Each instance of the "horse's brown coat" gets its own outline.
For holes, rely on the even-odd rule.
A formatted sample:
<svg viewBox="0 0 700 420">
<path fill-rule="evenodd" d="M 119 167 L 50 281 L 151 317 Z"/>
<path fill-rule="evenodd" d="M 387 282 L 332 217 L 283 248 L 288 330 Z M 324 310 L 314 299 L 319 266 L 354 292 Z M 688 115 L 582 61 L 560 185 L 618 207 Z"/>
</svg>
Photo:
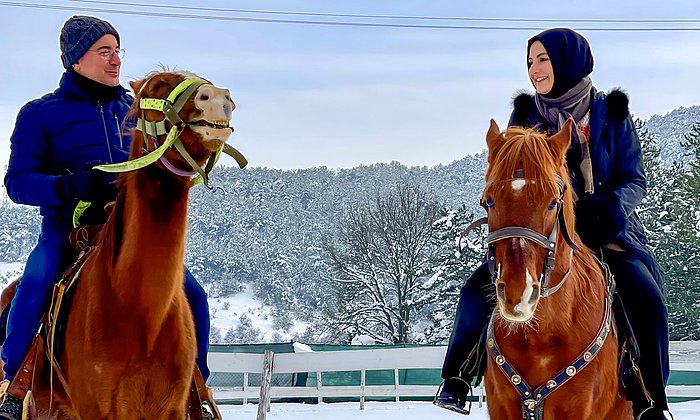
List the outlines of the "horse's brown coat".
<svg viewBox="0 0 700 420">
<path fill-rule="evenodd" d="M 567 185 L 564 195 L 563 214 L 572 239 L 579 249 L 570 259 L 570 248 L 559 233 L 555 266 L 549 286 L 557 285 L 571 266 L 571 276 L 559 291 L 537 302 L 533 318 L 528 323 L 514 323 L 503 316 L 513 314 L 513 306 L 519 302 L 525 289 L 525 271 L 529 271 L 538 285 L 546 250 L 526 240 L 514 239 L 497 242 L 495 246 L 496 259 L 503 264 L 500 281 L 505 287 L 503 299 L 499 299 L 493 320 L 494 335 L 504 355 L 531 386 L 540 386 L 576 359 L 595 337 L 603 319 L 606 288 L 604 277 L 591 251 L 584 246 L 574 231 L 573 196 L 565 161 L 565 155 L 570 143 L 571 121 L 567 123 L 560 133 L 549 138 L 535 130 L 516 127 L 509 128 L 502 134 L 493 122 L 487 137 L 489 162 L 484 198 L 494 205 L 489 210 L 489 230 L 493 231 L 506 226 L 525 226 L 547 236 L 555 223 L 556 213 L 547 207 L 561 195 L 555 176 L 563 177 Z M 631 405 L 618 392 L 617 349 L 616 337 L 610 334 L 598 355 L 590 364 L 544 401 L 544 419 L 631 419 Z M 522 419 L 521 397 L 490 356 L 485 379 L 489 413 L 492 419 Z M 513 175 L 518 168 L 524 170 L 525 187 L 521 190 L 511 188 Z"/>
</svg>

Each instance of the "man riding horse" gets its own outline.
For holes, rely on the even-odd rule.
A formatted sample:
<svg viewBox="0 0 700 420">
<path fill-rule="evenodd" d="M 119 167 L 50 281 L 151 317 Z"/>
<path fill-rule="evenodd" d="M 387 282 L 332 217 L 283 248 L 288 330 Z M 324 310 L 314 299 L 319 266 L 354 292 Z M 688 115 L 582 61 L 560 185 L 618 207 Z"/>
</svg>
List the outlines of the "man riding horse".
<svg viewBox="0 0 700 420">
<path fill-rule="evenodd" d="M 74 211 L 78 203 L 91 203 L 80 219 L 79 224 L 102 224 L 106 217 L 102 207 L 115 199 L 117 192 L 113 175 L 91 169 L 96 165 L 124 162 L 128 157 L 131 139 L 122 127 L 133 99 L 120 84 L 119 79 L 124 50 L 121 46 L 119 33 L 109 22 L 90 16 L 73 16 L 65 22 L 60 35 L 61 60 L 65 70 L 57 90 L 27 103 L 19 112 L 11 141 L 11 153 L 5 184 L 9 197 L 16 203 L 39 206 L 42 220 L 39 240 L 29 257 L 10 309 L 5 341 L 2 347 L 5 381 L 13 381 L 36 332 L 40 319 L 48 304 L 53 286 L 75 257 L 69 242 L 69 232 L 74 226 Z M 189 271 L 185 268 L 184 289 L 194 316 L 197 344 L 197 364 L 205 380 L 209 374 L 207 363 L 210 323 L 206 293 Z M 9 392 L 0 406 L 0 419 L 21 419 L 22 397 Z"/>
</svg>

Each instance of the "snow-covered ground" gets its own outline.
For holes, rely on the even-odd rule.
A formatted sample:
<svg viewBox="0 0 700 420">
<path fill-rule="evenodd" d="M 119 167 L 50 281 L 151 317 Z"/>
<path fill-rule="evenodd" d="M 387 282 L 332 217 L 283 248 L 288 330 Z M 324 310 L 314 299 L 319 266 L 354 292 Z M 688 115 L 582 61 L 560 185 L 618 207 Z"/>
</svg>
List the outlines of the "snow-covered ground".
<svg viewBox="0 0 700 420">
<path fill-rule="evenodd" d="M 310 405 L 298 404 L 271 404 L 271 409 L 267 416 L 268 420 L 353 420 L 357 419 L 368 420 L 488 420 L 486 407 L 479 408 L 474 404 L 471 416 L 465 416 L 435 407 L 430 402 L 403 402 L 399 403 L 385 402 L 367 402 L 364 411 L 359 411 L 359 403 L 341 403 Z M 221 406 L 222 416 L 227 420 L 251 420 L 256 419 L 257 405 L 249 404 L 245 406 Z M 683 403 L 671 404 L 671 409 L 675 420 L 700 420 L 700 401 Z"/>
</svg>

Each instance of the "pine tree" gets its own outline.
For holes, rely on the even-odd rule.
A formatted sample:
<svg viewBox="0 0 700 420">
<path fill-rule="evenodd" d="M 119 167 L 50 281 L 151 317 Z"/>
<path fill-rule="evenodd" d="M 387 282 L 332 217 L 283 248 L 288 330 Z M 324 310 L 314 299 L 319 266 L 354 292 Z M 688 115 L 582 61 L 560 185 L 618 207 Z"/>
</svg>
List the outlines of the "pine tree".
<svg viewBox="0 0 700 420">
<path fill-rule="evenodd" d="M 434 243 L 438 249 L 436 257 L 431 261 L 434 268 L 433 280 L 437 285 L 435 292 L 439 297 L 427 313 L 427 318 L 430 324 L 424 331 L 424 341 L 431 344 L 446 344 L 449 339 L 452 330 L 456 308 L 461 288 L 474 270 L 480 265 L 486 252 L 486 230 L 482 227 L 476 229 L 461 239 L 461 252 L 457 249 L 457 244 L 464 229 L 476 219 L 473 213 L 468 210 L 464 205 L 455 210 L 445 208 L 440 212 L 438 220 L 433 224 L 434 230 Z"/>
<path fill-rule="evenodd" d="M 665 278 L 669 319 L 670 339 L 675 340 L 700 338 L 700 287 L 696 280 L 700 274 L 698 263 L 698 246 L 697 225 L 697 216 L 700 173 L 697 159 L 686 168 L 682 162 L 676 162 L 666 168 L 660 164 L 658 146 L 655 139 L 651 138 L 640 121 L 636 121 L 642 147 L 647 181 L 647 195 L 638 210 L 649 240 L 649 244 L 654 251 Z M 700 138 L 696 129 L 688 135 L 684 145 L 695 160 L 700 149 Z"/>
<path fill-rule="evenodd" d="M 674 292 L 669 294 L 669 313 L 673 327 L 672 339 L 693 340 L 700 339 L 700 284 L 698 280 L 700 276 L 700 123 L 696 123 L 686 137 L 682 144 L 691 159 L 683 176 L 677 178 L 676 189 L 679 196 L 674 209 L 682 228 L 680 237 L 677 245 L 682 253 L 676 265 L 681 265 L 680 270 L 675 270 L 676 277 L 672 279 Z"/>
</svg>

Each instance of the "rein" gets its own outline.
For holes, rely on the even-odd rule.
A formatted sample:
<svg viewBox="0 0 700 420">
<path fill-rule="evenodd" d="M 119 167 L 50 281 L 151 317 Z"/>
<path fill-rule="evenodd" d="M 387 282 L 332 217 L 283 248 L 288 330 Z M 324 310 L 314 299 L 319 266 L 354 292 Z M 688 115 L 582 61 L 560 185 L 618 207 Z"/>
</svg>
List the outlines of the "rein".
<svg viewBox="0 0 700 420">
<path fill-rule="evenodd" d="M 220 157 L 222 152 L 227 154 L 235 160 L 240 168 L 244 168 L 248 162 L 246 158 L 232 146 L 225 143 L 215 152 L 211 154 L 204 168 L 197 164 L 187 151 L 180 139 L 180 135 L 190 124 L 180 119 L 179 112 L 201 86 L 210 83 L 202 79 L 191 77 L 182 81 L 171 91 L 166 99 L 152 98 L 141 98 L 139 102 L 141 116 L 137 121 L 136 129 L 142 132 L 144 136 L 144 144 L 148 144 L 147 140 L 150 135 L 154 144 L 154 150 L 148 150 L 146 145 L 146 154 L 138 158 L 119 163 L 98 165 L 92 168 L 110 173 L 122 173 L 141 169 L 158 161 L 168 170 L 178 176 L 190 177 L 190 187 L 202 183 L 209 188 L 209 174 Z M 195 171 L 184 171 L 171 164 L 164 155 L 169 147 L 174 147 L 191 167 Z M 79 201 L 74 209 L 72 221 L 74 229 L 80 226 L 80 218 L 90 206 L 91 202 Z M 164 114 L 164 119 L 159 121 L 146 121 L 144 109 L 160 111 Z M 167 134 L 164 142 L 159 145 L 158 136 Z M 139 93 L 146 87 L 148 80 L 142 87 Z M 172 127 L 168 130 L 166 122 Z"/>
<path fill-rule="evenodd" d="M 192 176 L 192 186 L 202 183 L 209 187 L 209 174 L 223 151 L 233 157 L 241 168 L 247 166 L 247 161 L 243 155 L 231 146 L 225 144 L 217 151 L 212 153 L 204 168 L 197 164 L 187 151 L 180 139 L 180 135 L 190 124 L 180 118 L 179 113 L 186 103 L 202 85 L 210 83 L 202 79 L 196 78 L 187 78 L 178 84 L 170 93 L 166 99 L 152 98 L 141 98 L 139 102 L 141 116 L 137 121 L 136 129 L 142 132 L 145 138 L 151 136 L 154 140 L 155 149 L 151 151 L 146 148 L 147 154 L 136 159 L 114 164 L 99 165 L 93 168 L 112 173 L 118 173 L 127 172 L 143 168 L 160 160 L 167 169 L 180 176 Z M 174 147 L 191 167 L 196 172 L 191 172 L 179 170 L 173 171 L 174 166 L 163 157 L 165 152 L 169 147 Z M 148 121 L 145 117 L 145 110 L 155 110 L 164 113 L 164 119 L 159 121 Z M 157 137 L 167 133 L 165 140 L 160 146 Z M 166 121 L 171 126 L 168 131 Z M 146 82 L 141 90 L 146 86 Z"/>
</svg>

